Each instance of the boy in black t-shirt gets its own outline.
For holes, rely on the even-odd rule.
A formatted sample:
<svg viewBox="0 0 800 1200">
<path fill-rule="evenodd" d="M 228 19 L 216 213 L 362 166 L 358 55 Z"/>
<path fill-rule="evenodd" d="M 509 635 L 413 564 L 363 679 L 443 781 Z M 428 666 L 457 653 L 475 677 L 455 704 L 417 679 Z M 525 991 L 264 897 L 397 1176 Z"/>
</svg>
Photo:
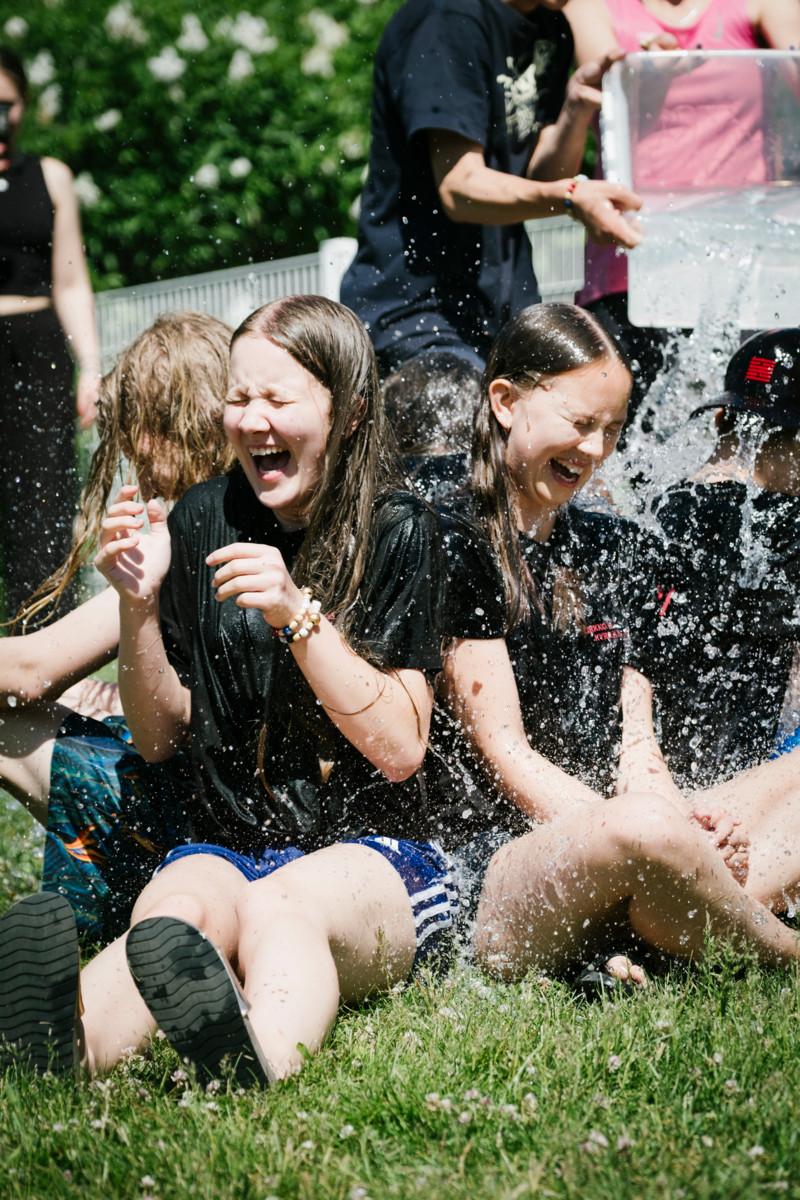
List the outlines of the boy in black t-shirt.
<svg viewBox="0 0 800 1200">
<path fill-rule="evenodd" d="M 669 489 L 655 504 L 655 513 L 667 537 L 681 548 L 703 584 L 697 599 L 694 635 L 669 659 L 669 680 L 658 688 L 662 746 L 675 778 L 684 786 L 707 787 L 767 759 L 773 751 L 800 627 L 800 612 L 797 600 L 800 556 L 800 328 L 760 333 L 743 344 L 732 358 L 725 376 L 725 393 L 702 409 L 718 408 L 718 443 L 713 455 L 696 476 Z"/>
<path fill-rule="evenodd" d="M 634 195 L 617 185 L 570 177 L 579 169 L 586 133 L 599 101 L 598 82 L 611 59 L 581 68 L 567 84 L 574 43 L 558 0 L 408 0 L 387 26 L 376 56 L 370 168 L 361 203 L 358 253 L 343 282 L 342 298 L 367 324 L 384 374 L 418 353 L 434 348 L 450 350 L 481 364 L 499 327 L 510 316 L 539 298 L 523 221 L 568 211 L 600 239 L 632 247 L 639 237 L 620 213 L 639 204 Z"/>
</svg>

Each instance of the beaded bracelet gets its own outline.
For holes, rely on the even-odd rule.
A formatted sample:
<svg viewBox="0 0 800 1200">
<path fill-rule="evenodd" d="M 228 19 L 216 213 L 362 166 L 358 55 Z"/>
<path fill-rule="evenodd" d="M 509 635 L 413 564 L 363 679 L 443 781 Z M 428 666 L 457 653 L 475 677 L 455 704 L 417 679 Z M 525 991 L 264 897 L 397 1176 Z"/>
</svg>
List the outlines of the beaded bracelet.
<svg viewBox="0 0 800 1200">
<path fill-rule="evenodd" d="M 567 186 L 564 202 L 566 213 L 575 220 L 573 195 L 579 183 L 587 181 L 588 177 L 584 174 L 578 174 L 570 180 Z"/>
<path fill-rule="evenodd" d="M 304 586 L 301 590 L 304 600 L 302 607 L 285 627 L 273 628 L 273 633 L 276 638 L 285 644 L 290 644 L 299 638 L 303 639 L 309 637 L 313 630 L 319 626 L 321 618 L 321 602 L 312 598 L 311 589 Z"/>
</svg>

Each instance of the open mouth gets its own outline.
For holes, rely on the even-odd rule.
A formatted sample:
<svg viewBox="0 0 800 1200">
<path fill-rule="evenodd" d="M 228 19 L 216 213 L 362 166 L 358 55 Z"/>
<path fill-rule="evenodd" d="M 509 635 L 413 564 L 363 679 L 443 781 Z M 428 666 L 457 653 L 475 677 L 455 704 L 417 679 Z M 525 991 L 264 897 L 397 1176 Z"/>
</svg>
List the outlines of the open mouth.
<svg viewBox="0 0 800 1200">
<path fill-rule="evenodd" d="M 552 472 L 558 482 L 567 487 L 573 487 L 578 483 L 582 476 L 582 471 L 568 466 L 564 463 L 554 458 L 549 463 Z"/>
<path fill-rule="evenodd" d="M 289 463 L 291 456 L 289 451 L 275 448 L 250 452 L 257 471 L 260 477 L 265 478 L 271 475 L 285 471 Z"/>
</svg>

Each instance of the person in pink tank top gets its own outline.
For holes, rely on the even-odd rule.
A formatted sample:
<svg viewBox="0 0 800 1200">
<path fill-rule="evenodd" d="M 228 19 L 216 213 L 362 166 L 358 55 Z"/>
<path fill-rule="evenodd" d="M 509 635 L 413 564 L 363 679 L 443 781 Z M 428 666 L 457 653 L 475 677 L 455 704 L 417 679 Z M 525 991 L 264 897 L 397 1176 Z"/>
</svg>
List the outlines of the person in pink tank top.
<svg viewBox="0 0 800 1200">
<path fill-rule="evenodd" d="M 627 53 L 643 50 L 750 50 L 762 47 L 789 49 L 800 46 L 800 6 L 796 0 L 570 0 L 565 12 L 572 27 L 578 64 L 616 47 Z M 756 181 L 763 177 L 764 159 L 759 151 L 760 127 L 753 117 L 752 88 L 759 86 L 758 78 L 744 75 L 736 112 L 729 102 L 709 105 L 707 86 L 700 97 L 696 80 L 689 73 L 671 86 L 670 125 L 661 122 L 640 144 L 637 176 L 642 187 L 642 178 L 668 179 L 679 188 L 690 187 L 699 168 L 707 179 L 711 172 L 720 184 L 726 177 Z M 635 381 L 630 413 L 631 417 L 664 364 L 665 331 L 633 327 L 627 319 L 627 257 L 611 248 L 587 240 L 584 285 L 575 300 L 595 313 L 621 346 L 633 365 Z M 692 154 L 686 154 L 687 138 L 691 137 Z"/>
</svg>

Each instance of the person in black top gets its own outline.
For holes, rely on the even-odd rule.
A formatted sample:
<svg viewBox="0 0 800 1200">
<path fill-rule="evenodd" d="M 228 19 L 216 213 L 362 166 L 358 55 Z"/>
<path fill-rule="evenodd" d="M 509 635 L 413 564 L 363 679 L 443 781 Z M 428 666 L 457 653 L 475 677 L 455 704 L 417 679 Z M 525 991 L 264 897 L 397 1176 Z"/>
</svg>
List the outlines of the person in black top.
<svg viewBox="0 0 800 1200">
<path fill-rule="evenodd" d="M 766 762 L 774 753 L 800 631 L 800 328 L 760 332 L 742 344 L 727 364 L 724 393 L 695 413 L 715 409 L 718 441 L 710 460 L 691 478 L 667 490 L 654 504 L 654 513 L 665 534 L 692 563 L 694 571 L 706 580 L 705 597 L 697 608 L 687 640 L 673 644 L 665 677 L 656 687 L 660 742 L 671 771 L 681 786 L 708 789 L 708 801 L 738 816 L 750 837 L 750 887 L 779 912 L 795 899 L 800 872 L 800 792 L 796 779 L 799 757 L 795 752 L 784 762 Z"/>
<path fill-rule="evenodd" d="M 465 487 L 469 466 L 469 446 L 472 424 L 480 389 L 481 373 L 475 365 L 458 355 L 443 351 L 421 353 L 404 364 L 383 381 L 382 391 L 388 420 L 392 428 L 405 472 L 415 491 L 431 504 L 439 504 Z"/>
<path fill-rule="evenodd" d="M 595 236 L 632 248 L 639 238 L 621 212 L 638 206 L 638 199 L 621 186 L 570 177 L 579 169 L 586 133 L 601 96 L 596 86 L 612 58 L 583 67 L 568 80 L 574 44 L 558 0 L 407 0 L 385 29 L 375 62 L 370 168 L 361 203 L 358 252 L 342 283 L 342 299 L 366 322 L 385 375 L 420 352 L 439 349 L 461 354 L 482 366 L 491 342 L 508 317 L 539 298 L 523 221 L 569 211 Z"/>
<path fill-rule="evenodd" d="M 28 93 L 24 67 L 14 52 L 0 47 L 0 377 L 2 381 L 0 427 L 3 461 L 0 471 L 0 537 L 6 618 L 13 617 L 27 597 L 64 560 L 71 542 L 77 487 L 74 447 L 74 412 L 71 398 L 74 356 L 78 366 L 77 413 L 84 428 L 94 419 L 99 383 L 99 352 L 95 328 L 93 299 L 83 250 L 77 200 L 69 167 L 56 159 L 31 156 L 20 151 L 16 143 Z"/>
<path fill-rule="evenodd" d="M 533 965 L 549 970 L 570 969 L 593 958 L 619 918 L 646 943 L 679 956 L 702 954 L 706 928 L 749 942 L 766 962 L 787 962 L 799 956 L 794 936 L 741 886 L 748 855 L 734 823 L 699 811 L 680 795 L 665 767 L 653 734 L 647 679 L 634 668 L 652 656 L 653 639 L 668 635 L 675 590 L 647 539 L 616 517 L 579 512 L 573 497 L 613 449 L 625 418 L 631 375 L 597 320 L 571 305 L 542 305 L 527 309 L 505 327 L 491 350 L 473 444 L 472 517 L 488 543 L 494 566 L 477 567 L 476 532 L 450 530 L 447 540 L 452 558 L 447 627 L 454 640 L 445 665 L 449 701 L 506 800 L 538 825 L 495 850 L 486 869 L 476 920 L 475 947 L 481 963 L 501 978 L 517 978 Z"/>
<path fill-rule="evenodd" d="M 166 519 L 158 503 L 148 502 L 149 534 L 142 531 L 145 506 L 125 497 L 110 507 L 96 564 L 120 594 L 120 692 L 137 750 L 149 761 L 167 760 L 186 742 L 195 778 L 189 802 L 201 841 L 174 849 L 135 905 L 131 934 L 104 950 L 84 972 L 84 1028 L 90 1070 L 102 1070 L 159 1024 L 181 1052 L 213 1072 L 223 1054 L 241 1056 L 257 1079 L 277 1078 L 301 1066 L 300 1043 L 312 1050 L 322 1042 L 340 1004 L 403 979 L 451 925 L 455 896 L 447 862 L 437 847 L 419 838 L 425 815 L 416 775 L 425 753 L 432 701 L 431 679 L 441 666 L 437 620 L 438 526 L 433 511 L 413 495 L 395 490 L 374 355 L 364 328 L 349 309 L 321 297 L 292 297 L 263 307 L 234 333 L 224 426 L 239 463 L 229 475 L 192 488 Z M 237 963 L 249 1002 L 249 1027 L 241 1019 L 239 988 L 223 955 Z M 201 988 L 190 966 L 208 950 L 213 943 Z M 194 1033 L 191 1046 L 184 1039 L 187 1004 Z M 136 984 L 150 1008 L 145 1008 L 125 966 L 126 949 Z"/>
</svg>

